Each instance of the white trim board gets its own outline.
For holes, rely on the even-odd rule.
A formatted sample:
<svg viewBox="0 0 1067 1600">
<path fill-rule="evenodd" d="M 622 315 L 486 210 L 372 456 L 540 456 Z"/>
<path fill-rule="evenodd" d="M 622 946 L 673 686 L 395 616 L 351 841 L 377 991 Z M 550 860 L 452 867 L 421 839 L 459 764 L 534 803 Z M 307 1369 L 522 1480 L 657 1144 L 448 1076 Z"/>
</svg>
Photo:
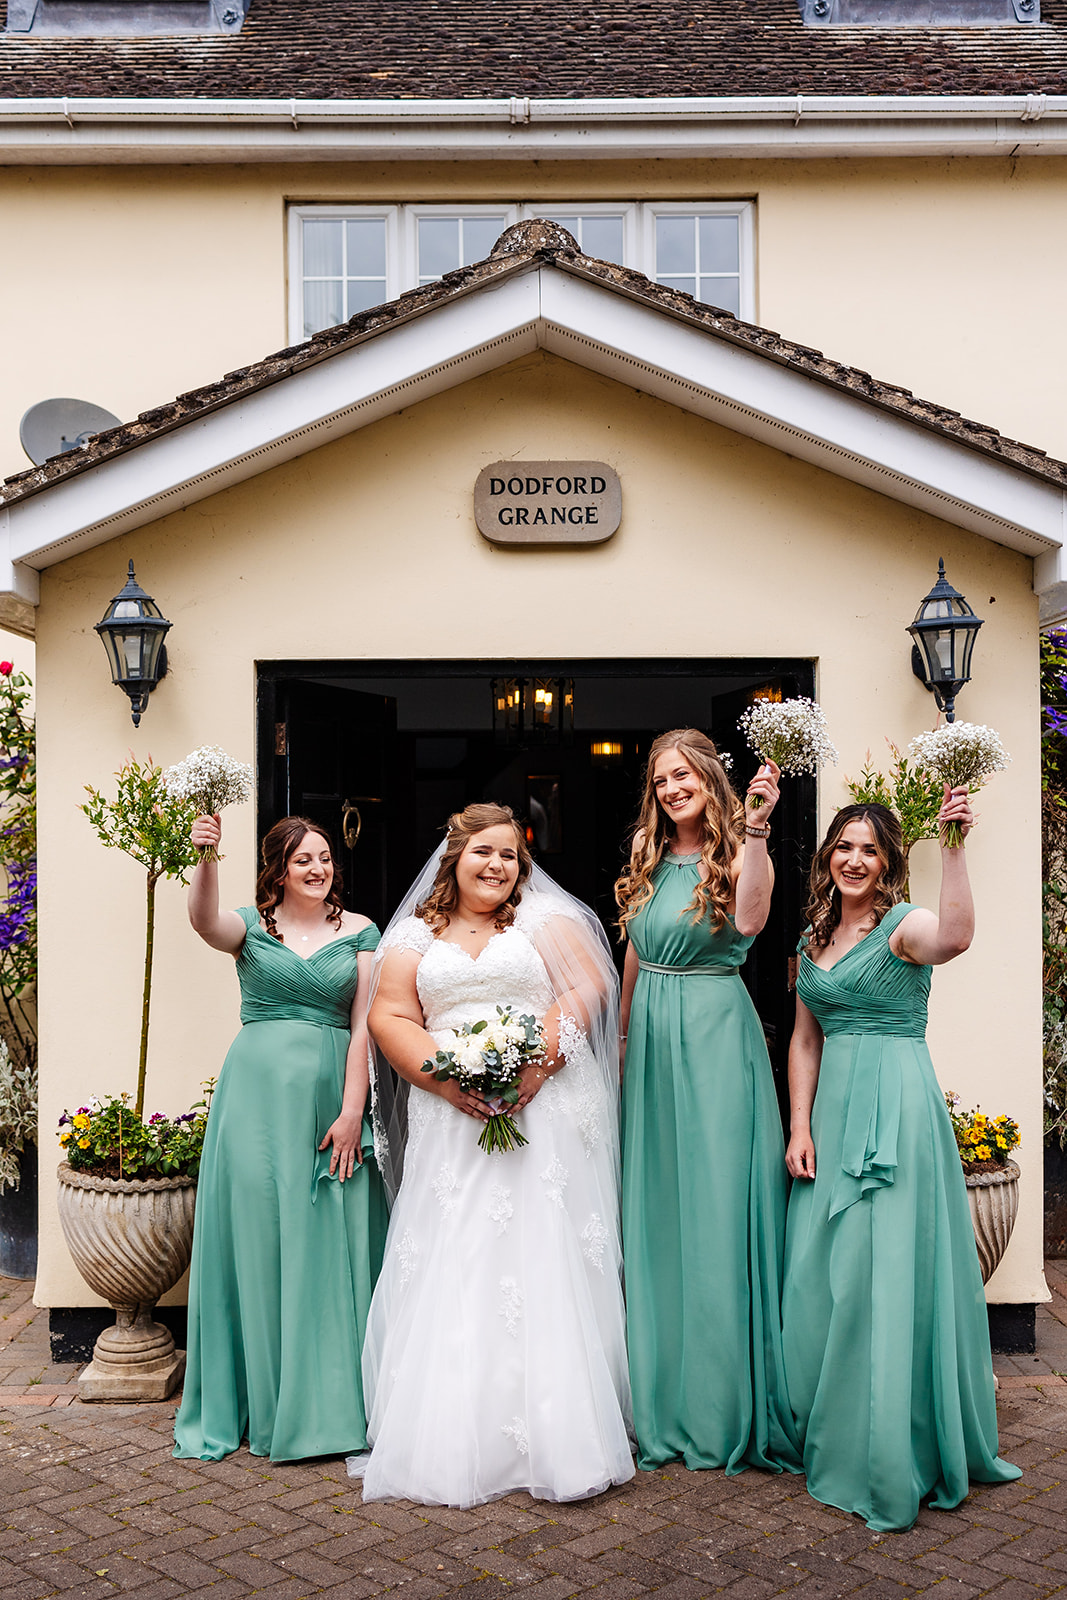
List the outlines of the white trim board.
<svg viewBox="0 0 1067 1600">
<path fill-rule="evenodd" d="M 1067 97 L 1029 93 L 1013 95 L 816 95 L 560 99 L 507 96 L 466 100 L 164 99 L 70 97 L 0 98 L 0 161 L 6 164 L 204 163 L 491 159 L 782 158 L 1057 154 L 1067 150 Z"/>
<path fill-rule="evenodd" d="M 34 493 L 6 507 L 7 593 L 32 604 L 38 571 L 295 457 L 378 419 L 540 348 L 651 394 L 991 540 L 1040 559 L 1040 587 L 1067 599 L 1067 572 L 1059 550 L 1067 534 L 1066 491 L 852 394 L 725 339 L 609 285 L 550 264 L 533 264 L 426 309 L 307 367 Z"/>
</svg>

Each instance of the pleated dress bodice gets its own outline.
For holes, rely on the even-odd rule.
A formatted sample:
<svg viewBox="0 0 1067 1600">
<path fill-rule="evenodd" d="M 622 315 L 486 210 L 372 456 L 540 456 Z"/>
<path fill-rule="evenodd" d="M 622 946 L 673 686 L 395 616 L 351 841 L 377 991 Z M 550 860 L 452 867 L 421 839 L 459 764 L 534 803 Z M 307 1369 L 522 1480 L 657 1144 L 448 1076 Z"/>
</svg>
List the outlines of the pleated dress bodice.
<svg viewBox="0 0 1067 1600">
<path fill-rule="evenodd" d="M 652 877 L 653 895 L 640 909 L 626 929 L 640 961 L 647 965 L 673 967 L 735 968 L 743 965 L 753 938 L 741 935 L 729 918 L 718 930 L 712 930 L 705 918 L 695 923 L 689 906 L 699 879 L 699 855 L 668 855 L 658 865 Z"/>
<path fill-rule="evenodd" d="M 256 907 L 242 907 L 238 912 L 249 929 L 236 964 L 241 993 L 240 1021 L 244 1024 L 279 1020 L 303 1021 L 321 1026 L 347 1029 L 358 976 L 357 964 L 352 960 L 353 951 L 374 951 L 380 936 L 373 923 L 355 933 L 336 936 L 305 959 L 262 928 Z"/>
<path fill-rule="evenodd" d="M 797 991 L 818 1022 L 826 1038 L 838 1034 L 879 1034 L 892 1037 L 925 1038 L 932 968 L 908 962 L 893 954 L 889 939 L 901 920 L 914 908 L 906 902 L 893 907 L 876 928 L 837 961 L 831 969 L 819 968 L 805 950 L 798 970 Z"/>
</svg>

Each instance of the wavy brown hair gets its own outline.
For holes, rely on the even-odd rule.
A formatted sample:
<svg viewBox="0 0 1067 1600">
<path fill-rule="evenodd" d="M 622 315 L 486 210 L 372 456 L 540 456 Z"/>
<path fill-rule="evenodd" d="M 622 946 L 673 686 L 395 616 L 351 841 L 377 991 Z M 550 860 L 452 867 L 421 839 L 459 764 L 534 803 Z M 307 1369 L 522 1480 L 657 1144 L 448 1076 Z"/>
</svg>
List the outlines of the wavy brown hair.
<svg viewBox="0 0 1067 1600">
<path fill-rule="evenodd" d="M 809 897 L 805 914 L 810 930 L 807 940 L 820 948 L 826 948 L 841 919 L 841 901 L 839 892 L 833 883 L 830 868 L 833 851 L 845 828 L 852 822 L 863 821 L 869 825 L 883 870 L 876 886 L 874 901 L 875 927 L 893 906 L 903 900 L 907 875 L 907 864 L 900 822 L 893 812 L 883 805 L 871 803 L 846 806 L 837 813 L 812 860 L 809 877 Z"/>
<path fill-rule="evenodd" d="M 696 924 L 706 917 L 715 932 L 724 925 L 733 891 L 732 867 L 743 839 L 744 812 L 712 740 L 699 730 L 684 728 L 662 733 L 652 744 L 647 761 L 644 791 L 632 838 L 630 862 L 615 884 L 615 897 L 620 909 L 619 927 L 624 938 L 628 923 L 653 895 L 652 877 L 676 831 L 673 822 L 657 801 L 654 784 L 656 762 L 666 752 L 676 748 L 701 781 L 706 797 L 701 857 L 708 877 L 698 882 L 689 906 Z"/>
<path fill-rule="evenodd" d="M 449 817 L 444 851 L 430 893 L 415 909 L 415 914 L 428 924 L 435 935 L 448 926 L 459 900 L 455 871 L 456 864 L 470 840 L 490 827 L 508 823 L 514 831 L 519 865 L 518 876 L 509 896 L 496 911 L 495 926 L 499 932 L 512 923 L 522 895 L 522 888 L 530 873 L 533 863 L 524 832 L 510 808 L 492 803 L 475 803 Z"/>
<path fill-rule="evenodd" d="M 291 858 L 309 832 L 322 837 L 329 847 L 333 866 L 333 878 L 325 900 L 328 921 L 340 929 L 343 910 L 342 894 L 343 879 L 334 844 L 327 830 L 318 823 L 304 816 L 288 816 L 277 822 L 264 837 L 261 846 L 261 867 L 257 880 L 255 895 L 257 908 L 264 920 L 268 933 L 280 942 L 285 942 L 276 925 L 274 913 L 284 897 L 284 882 Z"/>
</svg>

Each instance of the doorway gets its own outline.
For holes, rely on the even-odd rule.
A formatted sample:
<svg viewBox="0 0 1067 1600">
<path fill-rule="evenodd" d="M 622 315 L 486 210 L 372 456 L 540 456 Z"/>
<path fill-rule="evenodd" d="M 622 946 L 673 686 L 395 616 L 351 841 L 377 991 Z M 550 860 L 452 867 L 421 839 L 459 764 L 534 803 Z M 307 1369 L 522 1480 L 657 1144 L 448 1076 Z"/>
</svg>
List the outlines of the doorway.
<svg viewBox="0 0 1067 1600">
<path fill-rule="evenodd" d="M 524 824 L 538 864 L 601 916 L 621 965 L 612 888 L 628 849 L 650 743 L 664 728 L 702 727 L 734 758 L 734 783 L 741 792 L 757 765 L 737 729 L 737 718 L 758 692 L 783 697 L 814 694 L 814 665 L 804 660 L 605 660 L 587 661 L 279 661 L 258 664 L 259 837 L 284 814 L 307 814 L 328 829 L 340 849 L 347 904 L 368 914 L 381 928 L 437 843 L 450 813 L 481 799 L 509 805 Z M 800 927 L 807 864 L 816 839 L 814 779 L 788 778 L 775 818 L 773 849 L 777 878 L 770 919 L 742 970 L 767 1035 L 781 1095 L 793 1005 L 787 982 Z"/>
</svg>

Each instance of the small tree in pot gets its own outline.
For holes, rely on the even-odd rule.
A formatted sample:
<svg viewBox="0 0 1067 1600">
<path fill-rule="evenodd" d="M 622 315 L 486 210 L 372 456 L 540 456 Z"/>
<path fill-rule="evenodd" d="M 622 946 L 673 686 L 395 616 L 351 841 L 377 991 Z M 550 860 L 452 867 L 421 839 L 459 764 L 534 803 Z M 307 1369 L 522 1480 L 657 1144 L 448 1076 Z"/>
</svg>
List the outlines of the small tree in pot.
<svg viewBox="0 0 1067 1600">
<path fill-rule="evenodd" d="M 144 1109 L 154 950 L 156 888 L 162 877 L 183 882 L 198 857 L 188 838 L 193 809 L 169 796 L 160 769 L 148 761 L 144 766 L 132 758 L 117 772 L 117 797 L 109 799 L 90 787 L 83 809 L 103 845 L 125 852 L 145 870 L 146 898 L 144 975 L 136 1096 L 131 1107 L 128 1095 L 112 1096 L 101 1106 L 94 1101 L 63 1117 L 61 1141 L 71 1158 L 59 1168 L 60 1217 L 69 1248 L 83 1278 L 116 1309 L 116 1323 L 100 1334 L 91 1364 L 78 1381 L 82 1399 L 161 1399 L 175 1389 L 184 1369 L 184 1352 L 176 1351 L 171 1333 L 151 1317 L 158 1298 L 185 1272 L 191 1249 L 196 1177 L 206 1117 L 190 1112 L 172 1121 L 156 1114 L 145 1123 Z"/>
</svg>

